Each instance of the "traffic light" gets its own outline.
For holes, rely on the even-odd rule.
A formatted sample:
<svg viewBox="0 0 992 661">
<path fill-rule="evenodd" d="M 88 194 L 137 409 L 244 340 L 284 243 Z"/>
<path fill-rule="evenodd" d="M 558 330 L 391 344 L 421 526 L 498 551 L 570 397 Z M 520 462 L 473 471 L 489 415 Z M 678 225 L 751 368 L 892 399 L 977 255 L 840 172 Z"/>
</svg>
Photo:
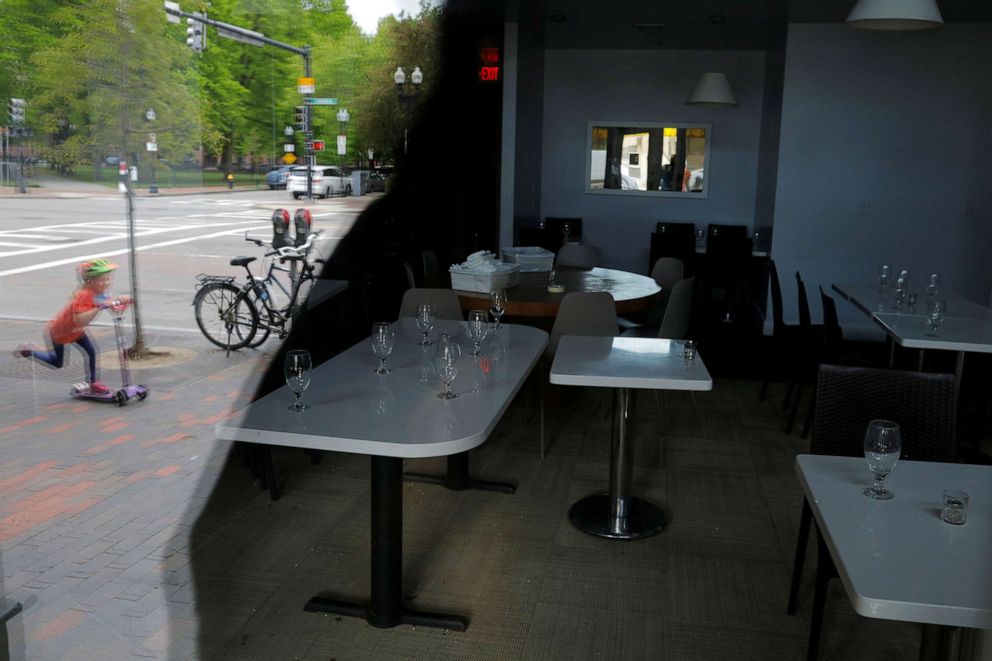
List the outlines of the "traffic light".
<svg viewBox="0 0 992 661">
<path fill-rule="evenodd" d="M 9 119 L 11 124 L 23 124 L 25 121 L 25 100 L 20 98 L 10 98 L 9 103 Z"/>
<path fill-rule="evenodd" d="M 197 52 L 202 52 L 205 47 L 205 25 L 198 18 L 190 16 L 186 18 L 188 23 L 186 44 Z"/>
<path fill-rule="evenodd" d="M 308 106 L 296 106 L 294 109 L 294 123 L 296 130 L 305 131 L 309 130 L 308 111 Z"/>
</svg>

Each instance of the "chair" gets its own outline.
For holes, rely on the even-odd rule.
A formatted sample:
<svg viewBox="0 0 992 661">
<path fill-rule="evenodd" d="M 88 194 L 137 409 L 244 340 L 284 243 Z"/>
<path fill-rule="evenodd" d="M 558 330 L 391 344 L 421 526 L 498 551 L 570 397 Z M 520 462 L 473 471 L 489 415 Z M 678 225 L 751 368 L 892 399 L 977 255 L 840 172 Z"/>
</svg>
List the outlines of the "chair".
<svg viewBox="0 0 992 661">
<path fill-rule="evenodd" d="M 450 285 L 450 282 L 446 282 L 445 274 L 441 271 L 436 253 L 430 250 L 426 250 L 421 253 L 423 273 L 423 286 L 427 288 L 443 288 Z"/>
<path fill-rule="evenodd" d="M 626 330 L 642 326 L 656 327 L 661 324 L 674 287 L 684 279 L 684 265 L 681 259 L 671 257 L 662 257 L 655 262 L 651 272 L 651 276 L 659 286 L 661 290 L 653 304 L 642 310 L 619 319 L 621 327 Z"/>
<path fill-rule="evenodd" d="M 582 227 L 582 218 L 576 217 L 546 217 L 544 224 L 545 231 L 553 238 L 557 240 L 557 246 L 559 247 L 570 240 L 577 241 L 582 238 L 583 234 Z"/>
<path fill-rule="evenodd" d="M 542 460 L 545 454 L 544 433 L 544 389 L 553 359 L 562 336 L 567 335 L 594 336 L 616 336 L 618 329 L 615 302 L 611 294 L 604 292 L 575 292 L 564 295 L 550 333 L 549 341 L 544 353 L 544 361 L 545 366 L 540 379 L 540 450 Z"/>
<path fill-rule="evenodd" d="M 434 305 L 436 318 L 441 319 L 462 321 L 464 318 L 458 296 L 452 289 L 423 288 L 410 288 L 403 295 L 400 307 L 399 317 L 415 317 L 418 304 L 429 303 Z"/>
<path fill-rule="evenodd" d="M 685 339 L 687 335 L 691 316 L 695 281 L 695 277 L 680 281 L 673 289 L 660 326 L 640 326 L 626 330 L 621 334 L 625 337 L 654 337 L 670 339 Z"/>
<path fill-rule="evenodd" d="M 404 274 L 407 288 L 412 289 L 417 287 L 416 277 L 412 265 L 408 262 L 404 262 L 403 265 Z"/>
<path fill-rule="evenodd" d="M 835 300 L 826 294 L 820 285 L 821 304 L 823 313 L 823 336 L 821 345 L 819 349 L 819 364 L 841 365 L 847 363 L 843 358 L 843 333 L 839 321 Z M 805 439 L 809 437 L 815 412 L 816 394 L 815 389 L 807 413 L 801 437 Z"/>
<path fill-rule="evenodd" d="M 792 365 L 793 369 L 793 374 L 790 385 L 790 390 L 794 396 L 785 432 L 790 433 L 795 423 L 803 392 L 807 381 L 814 382 L 816 377 L 815 373 L 818 354 L 811 317 L 806 289 L 800 274 L 797 270 L 795 276 L 797 285 L 799 326 L 797 351 Z"/>
<path fill-rule="evenodd" d="M 556 258 L 555 267 L 592 268 L 596 266 L 598 260 L 595 247 L 577 244 L 565 244 L 560 249 Z"/>
<path fill-rule="evenodd" d="M 825 364 L 820 366 L 816 387 L 816 404 L 809 453 L 846 456 L 863 456 L 863 437 L 869 421 L 878 418 L 890 419 L 899 423 L 902 431 L 902 459 L 949 462 L 956 459 L 955 425 L 956 417 L 955 380 L 953 375 L 860 367 L 847 367 Z M 834 574 L 829 553 L 821 545 L 811 621 L 808 660 L 813 661 L 816 657 L 824 608 L 826 581 Z M 812 514 L 804 498 L 787 609 L 788 614 L 795 614 Z"/>
<path fill-rule="evenodd" d="M 759 395 L 759 401 L 764 401 L 768 385 L 772 381 L 773 369 L 783 362 L 791 362 L 791 360 L 798 334 L 798 326 L 784 323 L 783 312 L 782 294 L 776 266 L 774 260 L 769 261 L 769 279 L 771 295 L 773 327 L 771 352 L 765 362 L 765 376 Z M 788 398 L 782 407 L 787 408 Z"/>
<path fill-rule="evenodd" d="M 654 264 L 662 257 L 672 257 L 682 260 L 684 264 L 689 264 L 696 252 L 695 223 L 657 222 L 655 233 L 651 233 L 649 271 L 653 268 Z"/>
</svg>

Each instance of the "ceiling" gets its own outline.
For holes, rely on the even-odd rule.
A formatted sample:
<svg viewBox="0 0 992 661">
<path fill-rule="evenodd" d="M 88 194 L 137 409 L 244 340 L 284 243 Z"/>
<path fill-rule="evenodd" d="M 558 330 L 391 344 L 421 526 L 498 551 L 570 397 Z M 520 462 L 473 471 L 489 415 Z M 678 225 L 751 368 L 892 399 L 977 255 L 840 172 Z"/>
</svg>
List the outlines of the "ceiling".
<svg viewBox="0 0 992 661">
<path fill-rule="evenodd" d="M 520 0 L 520 12 L 544 27 L 545 47 L 555 49 L 629 49 L 764 50 L 783 45 L 787 22 L 842 23 L 856 0 L 673 0 L 611 0 L 605 3 L 598 0 L 546 0 L 531 2 Z M 937 0 L 946 23 L 963 22 L 992 22 L 992 3 L 987 0 Z"/>
</svg>

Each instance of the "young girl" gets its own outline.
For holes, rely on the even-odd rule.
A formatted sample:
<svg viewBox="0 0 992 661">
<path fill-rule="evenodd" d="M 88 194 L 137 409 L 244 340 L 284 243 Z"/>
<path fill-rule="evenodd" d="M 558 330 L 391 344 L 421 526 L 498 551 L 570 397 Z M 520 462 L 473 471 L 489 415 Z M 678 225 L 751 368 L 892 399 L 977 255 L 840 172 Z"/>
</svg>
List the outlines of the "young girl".
<svg viewBox="0 0 992 661">
<path fill-rule="evenodd" d="M 34 350 L 30 345 L 21 345 L 14 353 L 17 357 L 31 357 L 57 368 L 63 367 L 65 345 L 75 343 L 87 354 L 88 362 L 89 388 L 91 392 L 103 394 L 109 392 L 108 387 L 96 379 L 96 351 L 92 341 L 84 329 L 94 320 L 101 310 L 111 307 L 111 298 L 108 294 L 113 272 L 118 266 L 104 259 L 98 259 L 82 263 L 78 270 L 83 284 L 74 294 L 66 306 L 45 326 L 45 334 L 51 349 L 47 351 Z M 126 306 L 132 302 L 131 297 L 121 296 L 116 299 Z"/>
</svg>

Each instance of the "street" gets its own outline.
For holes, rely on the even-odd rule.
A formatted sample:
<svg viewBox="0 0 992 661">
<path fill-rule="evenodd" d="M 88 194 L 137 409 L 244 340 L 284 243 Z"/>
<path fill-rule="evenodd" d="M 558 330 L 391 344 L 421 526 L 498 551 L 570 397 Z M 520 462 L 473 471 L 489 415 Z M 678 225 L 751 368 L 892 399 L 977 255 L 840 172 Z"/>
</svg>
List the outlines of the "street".
<svg viewBox="0 0 992 661">
<path fill-rule="evenodd" d="M 229 266 L 230 258 L 241 255 L 262 257 L 265 249 L 244 241 L 244 234 L 268 241 L 272 234 L 270 216 L 279 207 L 292 211 L 304 205 L 312 211 L 314 229 L 323 231 L 315 250 L 323 258 L 329 257 L 363 208 L 377 196 L 320 199 L 309 202 L 293 200 L 285 190 L 135 197 L 135 227 L 137 254 L 138 295 L 144 329 L 199 333 L 191 305 L 197 273 L 244 276 L 243 268 Z M 129 294 L 131 265 L 128 256 L 126 205 L 124 195 L 102 188 L 87 192 L 0 197 L 0 319 L 46 322 L 65 303 L 77 285 L 75 266 L 87 259 L 105 257 L 120 265 L 111 292 Z M 103 318 L 96 325 L 109 325 L 109 319 Z M 38 342 L 39 337 L 19 338 Z"/>
</svg>

